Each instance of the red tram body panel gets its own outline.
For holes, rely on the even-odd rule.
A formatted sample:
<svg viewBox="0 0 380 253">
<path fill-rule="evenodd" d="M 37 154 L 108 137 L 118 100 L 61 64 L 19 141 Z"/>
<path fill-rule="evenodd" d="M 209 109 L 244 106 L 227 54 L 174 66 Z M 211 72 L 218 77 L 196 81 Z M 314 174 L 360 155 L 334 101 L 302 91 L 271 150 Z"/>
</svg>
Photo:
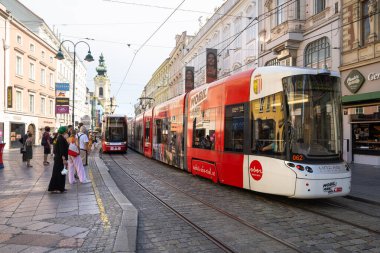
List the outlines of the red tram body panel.
<svg viewBox="0 0 380 253">
<path fill-rule="evenodd" d="M 204 85 L 192 91 L 188 94 L 187 133 L 187 139 L 192 141 L 187 141 L 187 166 L 193 174 L 209 178 L 215 182 L 219 182 L 233 186 L 242 187 L 243 175 L 242 171 L 244 158 L 242 153 L 224 152 L 225 140 L 224 124 L 225 116 L 225 107 L 234 104 L 241 104 L 243 105 L 249 101 L 249 96 L 250 80 L 252 73 L 252 69 L 218 81 L 213 83 Z M 235 138 L 237 146 L 238 139 L 241 143 L 243 137 L 236 137 Z"/>
</svg>

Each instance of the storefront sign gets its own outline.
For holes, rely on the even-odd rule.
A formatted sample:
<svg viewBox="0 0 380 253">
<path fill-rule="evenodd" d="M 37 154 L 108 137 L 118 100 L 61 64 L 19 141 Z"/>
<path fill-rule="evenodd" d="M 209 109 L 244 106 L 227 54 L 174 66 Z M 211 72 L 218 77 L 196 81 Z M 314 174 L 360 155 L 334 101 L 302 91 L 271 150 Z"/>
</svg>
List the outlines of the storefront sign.
<svg viewBox="0 0 380 253">
<path fill-rule="evenodd" d="M 361 87 L 364 84 L 365 80 L 364 76 L 357 70 L 352 70 L 347 77 L 344 83 L 348 90 L 352 93 L 356 93 Z"/>
<path fill-rule="evenodd" d="M 56 100 L 56 105 L 65 106 L 69 106 L 69 98 L 57 97 Z"/>
<path fill-rule="evenodd" d="M 13 100 L 13 88 L 12 86 L 8 86 L 7 89 L 7 108 L 12 108 Z"/>
<path fill-rule="evenodd" d="M 370 81 L 374 81 L 380 79 L 380 73 L 370 73 L 368 76 L 368 80 Z"/>
<path fill-rule="evenodd" d="M 69 112 L 69 106 L 60 106 L 56 105 L 56 114 L 68 114 Z"/>
</svg>

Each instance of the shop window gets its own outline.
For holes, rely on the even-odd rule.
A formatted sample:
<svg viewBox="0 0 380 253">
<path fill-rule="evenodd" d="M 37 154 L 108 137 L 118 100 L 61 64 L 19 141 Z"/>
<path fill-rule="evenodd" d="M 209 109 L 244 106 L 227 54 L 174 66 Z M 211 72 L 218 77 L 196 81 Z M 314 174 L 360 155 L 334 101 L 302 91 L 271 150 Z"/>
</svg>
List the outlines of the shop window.
<svg viewBox="0 0 380 253">
<path fill-rule="evenodd" d="M 244 142 L 244 114 L 245 108 L 244 104 L 238 104 L 234 105 L 226 106 L 225 119 L 225 132 L 224 134 L 225 138 L 224 143 L 225 141 L 225 151 L 243 152 Z"/>
<path fill-rule="evenodd" d="M 283 93 L 281 92 L 273 95 L 270 95 L 266 98 L 272 97 L 273 103 L 269 105 L 272 110 L 268 110 L 264 112 L 260 112 L 260 107 L 261 101 L 266 101 L 267 105 L 265 106 L 268 107 L 268 103 L 272 100 L 263 98 L 255 100 L 251 102 L 251 114 L 252 112 L 251 120 L 251 148 L 252 152 L 256 154 L 280 157 L 285 157 L 284 134 L 284 113 L 282 109 L 283 107 L 282 103 L 283 99 L 282 100 Z M 276 103 L 273 101 L 279 101 Z"/>
<path fill-rule="evenodd" d="M 196 148 L 205 149 L 209 149 L 214 150 L 215 148 L 216 135 L 215 131 L 216 125 L 216 110 L 217 109 L 213 108 L 202 111 L 198 117 L 194 118 L 193 123 L 193 138 L 192 147 Z"/>
</svg>

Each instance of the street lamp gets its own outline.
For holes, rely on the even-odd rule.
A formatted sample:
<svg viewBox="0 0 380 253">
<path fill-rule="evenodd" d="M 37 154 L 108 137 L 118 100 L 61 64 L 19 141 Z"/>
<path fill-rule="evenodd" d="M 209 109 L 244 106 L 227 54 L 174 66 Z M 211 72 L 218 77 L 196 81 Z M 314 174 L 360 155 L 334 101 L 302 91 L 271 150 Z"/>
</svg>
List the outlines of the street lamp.
<svg viewBox="0 0 380 253">
<path fill-rule="evenodd" d="M 88 53 L 85 58 L 84 60 L 90 62 L 94 61 L 94 59 L 92 55 L 91 54 L 90 47 L 88 43 L 84 41 L 79 41 L 76 43 L 70 40 L 65 40 L 60 43 L 59 50 L 55 57 L 55 58 L 59 60 L 63 60 L 64 58 L 64 56 L 61 49 L 64 42 L 71 42 L 74 47 L 74 55 L 73 60 L 74 58 L 73 67 L 73 95 L 72 118 L 72 125 L 75 127 L 74 111 L 75 107 L 75 78 L 76 58 L 76 48 L 77 44 L 82 43 L 83 43 L 87 44 L 88 48 Z"/>
</svg>

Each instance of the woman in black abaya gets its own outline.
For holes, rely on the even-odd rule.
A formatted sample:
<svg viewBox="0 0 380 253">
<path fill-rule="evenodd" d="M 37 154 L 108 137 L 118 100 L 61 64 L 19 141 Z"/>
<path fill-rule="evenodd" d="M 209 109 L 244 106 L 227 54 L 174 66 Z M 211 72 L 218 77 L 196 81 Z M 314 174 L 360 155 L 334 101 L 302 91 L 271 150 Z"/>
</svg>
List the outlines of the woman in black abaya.
<svg viewBox="0 0 380 253">
<path fill-rule="evenodd" d="M 67 141 L 66 142 L 65 133 L 67 136 L 67 128 L 63 126 L 59 128 L 57 140 L 55 145 L 54 162 L 53 170 L 51 179 L 49 185 L 48 190 L 49 192 L 53 192 L 58 191 L 62 193 L 66 191 L 65 187 L 66 175 L 62 175 L 61 172 L 66 165 L 67 167 L 68 153 L 68 147 L 69 145 Z"/>
</svg>

